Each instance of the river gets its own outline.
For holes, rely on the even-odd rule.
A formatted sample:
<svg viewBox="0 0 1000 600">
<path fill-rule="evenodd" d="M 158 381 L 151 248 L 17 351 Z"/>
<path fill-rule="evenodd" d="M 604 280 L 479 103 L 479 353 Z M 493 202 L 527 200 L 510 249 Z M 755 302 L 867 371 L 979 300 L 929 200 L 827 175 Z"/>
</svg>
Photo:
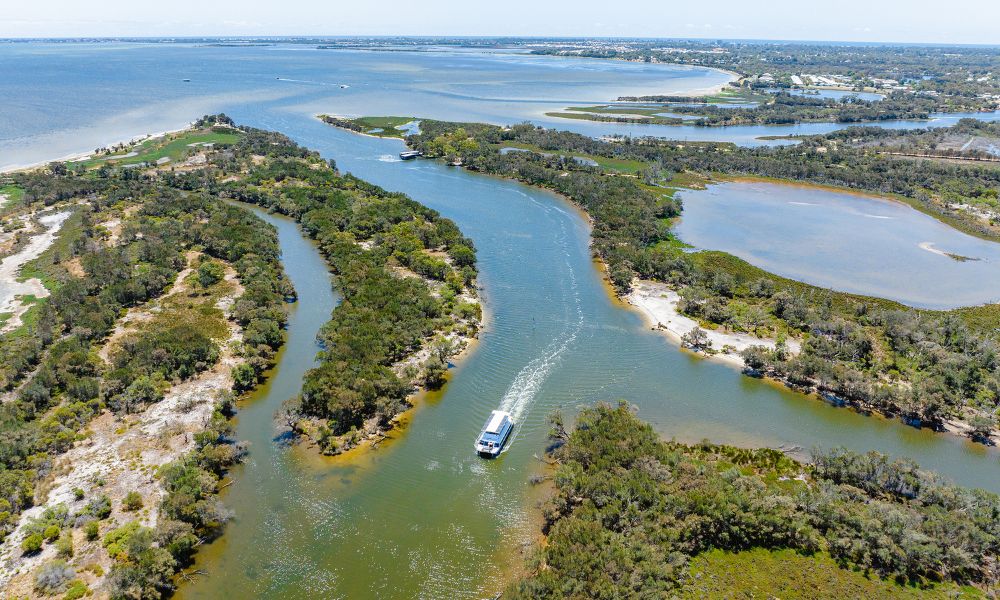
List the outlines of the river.
<svg viewBox="0 0 1000 600">
<path fill-rule="evenodd" d="M 252 442 L 248 464 L 235 470 L 224 500 L 237 514 L 221 539 L 200 549 L 197 566 L 208 574 L 182 586 L 181 598 L 309 597 L 354 598 L 478 598 L 496 593 L 522 561 L 524 544 L 534 540 L 537 491 L 527 480 L 541 470 L 547 415 L 558 407 L 569 413 L 598 401 L 626 399 L 664 435 L 691 442 L 704 438 L 737 444 L 800 447 L 843 445 L 858 450 L 876 449 L 915 459 L 964 483 L 1000 490 L 996 451 L 961 440 L 840 409 L 682 352 L 611 298 L 590 258 L 588 225 L 582 215 L 553 193 L 423 160 L 400 162 L 401 142 L 355 135 L 320 123 L 311 113 L 338 110 L 339 86 L 288 83 L 296 94 L 271 96 L 267 84 L 279 74 L 300 80 L 288 55 L 296 53 L 315 70 L 320 50 L 223 50 L 255 58 L 252 66 L 237 60 L 192 62 L 220 49 L 195 48 L 181 52 L 189 62 L 184 70 L 169 60 L 157 74 L 164 90 L 183 72 L 200 82 L 197 72 L 226 82 L 253 70 L 257 92 L 241 89 L 194 102 L 164 94 L 162 106 L 173 114 L 224 110 L 241 123 L 279 131 L 337 161 L 340 168 L 392 190 L 402 191 L 453 219 L 476 242 L 489 321 L 474 352 L 458 366 L 444 392 L 420 401 L 406 430 L 374 453 L 328 459 L 279 439 L 274 414 L 283 400 L 295 393 L 317 350 L 314 336 L 337 302 L 320 255 L 287 219 L 264 216 L 278 226 L 284 264 L 300 296 L 291 313 L 287 342 L 269 382 L 240 406 L 236 436 Z M 603 102 L 616 84 L 650 93 L 667 91 L 649 84 L 670 79 L 623 63 L 590 67 L 586 61 L 533 57 L 484 74 L 483 79 L 524 68 L 522 81 L 535 81 L 535 98 L 554 103 L 585 100 L 587 78 L 603 82 Z M 86 109 L 70 125 L 51 123 L 44 133 L 0 138 L 0 164 L 21 160 L 46 143 L 89 133 L 104 118 Z M 474 456 L 471 445 L 490 410 L 505 405 L 518 416 L 519 427 L 509 450 L 497 461 L 483 461 Z M 522 114 L 522 103 L 451 96 L 436 91 L 416 93 L 421 112 L 480 114 L 484 108 Z M 402 72 L 442 78 L 425 70 L 437 60 L 431 54 L 415 59 L 335 53 L 393 73 L 389 81 L 364 95 L 370 99 L 397 93 Z M 83 57 L 102 56 L 144 83 L 158 52 L 179 52 L 171 48 L 106 49 L 85 47 Z M 82 64 L 74 50 L 41 47 L 32 61 L 62 68 Z M 492 61 L 450 53 L 440 65 L 488 68 Z M 69 93 L 53 98 L 56 83 L 35 91 L 39 103 L 76 103 Z M 394 98 L 363 112 L 392 112 L 404 102 Z M 464 70 L 447 71 L 459 84 L 470 81 Z M 1 96 L 0 107 L 15 106 L 13 97 Z M 503 88 L 502 79 L 478 87 Z M 325 83 L 341 81 L 327 72 Z M 24 93 L 28 82 L 12 86 Z"/>
<path fill-rule="evenodd" d="M 590 259 L 587 224 L 580 214 L 555 195 L 512 182 L 473 174 L 432 161 L 398 161 L 402 142 L 359 136 L 295 115 L 234 114 L 238 120 L 280 131 L 338 161 L 339 167 L 393 190 L 402 190 L 455 220 L 477 245 L 489 321 L 476 350 L 458 367 L 444 393 L 420 403 L 407 429 L 392 443 L 360 457 L 322 459 L 307 450 L 292 450 L 257 434 L 250 464 L 239 473 L 226 501 L 240 514 L 221 541 L 202 549 L 197 566 L 211 574 L 182 589 L 182 598 L 305 595 L 400 598 L 480 598 L 500 590 L 506 575 L 524 559 L 518 550 L 532 540 L 535 496 L 528 477 L 540 471 L 548 414 L 558 407 L 571 414 L 579 407 L 606 400 L 627 399 L 664 435 L 692 442 L 705 438 L 739 444 L 802 447 L 843 445 L 860 450 L 876 449 L 914 458 L 965 483 L 997 489 L 997 453 L 981 446 L 874 417 L 865 417 L 739 374 L 735 369 L 685 354 L 645 326 L 638 315 L 613 302 Z M 510 450 L 495 462 L 475 458 L 470 445 L 490 410 L 504 404 L 513 409 L 520 425 Z M 238 437 L 272 427 L 269 408 L 282 399 L 253 400 L 239 418 Z M 314 348 L 313 337 L 291 334 L 288 346 Z M 300 291 L 300 304 L 312 303 L 309 292 Z M 312 331 L 324 321 L 317 316 Z"/>
</svg>

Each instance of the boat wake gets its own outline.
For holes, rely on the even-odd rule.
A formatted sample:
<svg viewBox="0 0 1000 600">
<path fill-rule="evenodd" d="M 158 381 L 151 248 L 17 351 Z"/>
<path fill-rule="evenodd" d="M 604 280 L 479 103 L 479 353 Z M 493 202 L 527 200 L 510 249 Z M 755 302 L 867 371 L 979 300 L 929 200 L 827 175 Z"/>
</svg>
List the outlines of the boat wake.
<svg viewBox="0 0 1000 600">
<path fill-rule="evenodd" d="M 561 356 L 576 338 L 581 328 L 577 325 L 568 336 L 552 344 L 546 348 L 542 355 L 535 358 L 524 367 L 517 376 L 503 398 L 499 410 L 510 413 L 515 423 L 520 424 L 525 411 L 532 403 L 542 385 L 558 362 Z"/>
<path fill-rule="evenodd" d="M 276 77 L 277 81 L 292 83 L 298 83 L 303 84 L 324 86 L 337 87 L 344 89 L 350 87 L 346 84 L 313 80 L 307 80 L 288 78 L 280 77 Z"/>
<path fill-rule="evenodd" d="M 564 307 L 565 325 L 561 333 L 519 372 L 502 399 L 498 409 L 510 413 L 516 428 L 511 440 L 504 449 L 504 453 L 511 447 L 523 423 L 523 419 L 534 401 L 541 387 L 558 364 L 562 356 L 572 345 L 583 328 L 584 320 L 576 274 L 569 260 L 569 251 L 564 256 L 567 276 L 565 280 L 570 283 L 570 288 L 564 297 L 573 300 Z M 562 246 L 568 238 L 567 224 L 565 219 L 560 219 L 561 227 L 557 242 Z M 557 207 L 545 207 L 550 211 L 554 210 L 564 214 L 569 214 Z"/>
</svg>

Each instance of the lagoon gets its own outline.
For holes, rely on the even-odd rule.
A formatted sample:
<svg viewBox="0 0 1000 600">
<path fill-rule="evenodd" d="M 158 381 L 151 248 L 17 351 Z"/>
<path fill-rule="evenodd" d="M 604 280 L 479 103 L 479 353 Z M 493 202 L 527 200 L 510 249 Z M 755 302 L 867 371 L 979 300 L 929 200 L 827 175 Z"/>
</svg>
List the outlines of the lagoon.
<svg viewBox="0 0 1000 600">
<path fill-rule="evenodd" d="M 158 43 L 94 42 L 0 42 L 0 163 L 0 171 L 89 152 L 95 148 L 153 133 L 182 128 L 200 115 L 223 111 L 265 109 L 307 117 L 320 112 L 349 116 L 394 115 L 507 124 L 526 121 L 597 137 L 609 135 L 656 136 L 689 141 L 728 141 L 747 146 L 791 144 L 795 141 L 760 137 L 829 133 L 846 125 L 833 123 L 715 128 L 593 122 L 545 116 L 566 107 L 604 104 L 623 95 L 681 95 L 724 86 L 732 76 L 712 69 L 675 65 L 529 55 L 522 50 L 484 50 L 440 47 L 423 50 L 376 51 L 365 49 L 324 50 L 308 44 L 279 42 L 272 45 L 233 47 L 180 42 Z M 940 114 L 928 121 L 896 121 L 879 123 L 883 127 L 908 128 L 951 125 L 961 117 L 1000 120 L 1000 113 Z"/>
<path fill-rule="evenodd" d="M 768 271 L 825 288 L 894 300 L 919 308 L 944 309 L 1000 302 L 1000 244 L 967 235 L 901 202 L 854 193 L 814 187 L 761 182 L 739 181 L 713 184 L 704 190 L 685 190 L 678 195 L 684 202 L 684 212 L 675 230 L 682 240 L 698 248 L 726 251 Z"/>
</svg>

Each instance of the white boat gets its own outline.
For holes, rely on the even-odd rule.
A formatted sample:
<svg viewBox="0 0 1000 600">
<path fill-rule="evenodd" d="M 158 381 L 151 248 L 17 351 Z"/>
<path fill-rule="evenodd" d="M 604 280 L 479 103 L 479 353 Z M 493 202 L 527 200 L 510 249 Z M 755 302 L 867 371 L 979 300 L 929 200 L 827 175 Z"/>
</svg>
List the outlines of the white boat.
<svg viewBox="0 0 1000 600">
<path fill-rule="evenodd" d="M 404 151 L 399 154 L 400 159 L 405 160 L 411 160 L 416 158 L 422 156 L 422 152 L 414 150 L 410 151 Z"/>
<path fill-rule="evenodd" d="M 488 458 L 496 457 L 501 453 L 513 430 L 514 423 L 510 414 L 504 411 L 494 410 L 487 421 L 476 442 L 475 447 L 478 454 L 483 457 Z"/>
</svg>

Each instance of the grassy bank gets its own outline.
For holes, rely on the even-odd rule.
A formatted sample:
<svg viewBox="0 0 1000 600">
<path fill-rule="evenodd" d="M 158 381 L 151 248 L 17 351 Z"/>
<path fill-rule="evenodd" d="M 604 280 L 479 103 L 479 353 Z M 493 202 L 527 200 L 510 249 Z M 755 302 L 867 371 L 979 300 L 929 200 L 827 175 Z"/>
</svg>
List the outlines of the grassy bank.
<svg viewBox="0 0 1000 600">
<path fill-rule="evenodd" d="M 387 116 L 369 116 L 354 118 L 346 118 L 328 115 L 320 115 L 319 118 L 325 122 L 363 134 L 381 137 L 403 138 L 408 133 L 401 128 L 415 120 L 411 117 Z"/>
<path fill-rule="evenodd" d="M 214 129 L 189 130 L 152 138 L 115 150 L 106 150 L 84 160 L 72 163 L 71 165 L 88 169 L 104 165 L 125 166 L 147 164 L 154 164 L 164 159 L 168 159 L 170 163 L 176 163 L 203 148 L 218 145 L 230 145 L 239 140 L 239 133 L 227 127 L 218 127 Z"/>
</svg>

